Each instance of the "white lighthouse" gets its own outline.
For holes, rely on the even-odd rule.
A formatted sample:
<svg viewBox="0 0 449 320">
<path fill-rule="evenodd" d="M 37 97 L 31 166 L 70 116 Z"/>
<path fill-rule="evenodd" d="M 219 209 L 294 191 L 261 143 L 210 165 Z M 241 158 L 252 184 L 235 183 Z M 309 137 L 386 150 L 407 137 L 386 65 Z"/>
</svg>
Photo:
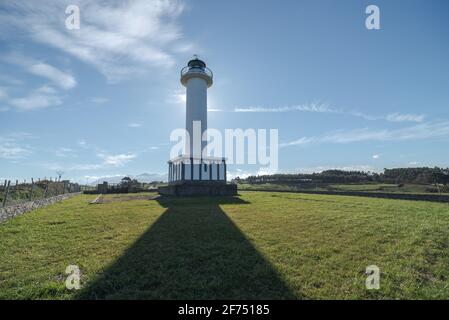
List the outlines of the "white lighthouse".
<svg viewBox="0 0 449 320">
<path fill-rule="evenodd" d="M 226 158 L 206 156 L 206 144 L 208 143 L 201 138 L 206 134 L 207 126 L 207 90 L 213 83 L 213 74 L 211 70 L 207 68 L 206 63 L 195 56 L 181 71 L 181 76 L 180 81 L 186 88 L 186 139 L 185 154 L 179 156 L 168 161 L 169 167 L 169 172 L 168 177 L 169 187 L 160 193 L 166 193 L 178 195 L 232 195 L 236 194 L 236 185 L 226 183 Z"/>
<path fill-rule="evenodd" d="M 201 134 L 201 137 L 207 129 L 207 90 L 213 83 L 213 74 L 203 61 L 195 57 L 195 59 L 189 61 L 187 66 L 181 70 L 181 82 L 186 88 L 186 131 L 189 135 L 189 139 L 186 139 L 186 150 L 188 154 L 198 157 L 200 148 L 202 152 L 206 147 L 206 142 L 199 139 L 195 135 Z M 194 133 L 194 125 L 195 121 L 197 126 L 200 125 Z"/>
</svg>

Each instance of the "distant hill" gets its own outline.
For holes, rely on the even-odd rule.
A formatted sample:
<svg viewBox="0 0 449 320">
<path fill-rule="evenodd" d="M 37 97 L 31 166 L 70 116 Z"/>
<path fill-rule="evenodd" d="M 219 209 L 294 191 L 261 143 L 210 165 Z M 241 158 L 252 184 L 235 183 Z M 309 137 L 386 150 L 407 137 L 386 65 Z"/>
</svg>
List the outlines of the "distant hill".
<svg viewBox="0 0 449 320">
<path fill-rule="evenodd" d="M 145 173 L 132 177 L 135 179 L 139 181 L 140 182 L 145 182 L 147 183 L 155 181 L 167 181 L 168 179 L 167 174 Z"/>
<path fill-rule="evenodd" d="M 109 183 L 119 183 L 125 177 L 130 177 L 130 178 L 138 180 L 140 182 L 148 183 L 156 181 L 167 181 L 167 175 L 165 174 L 149 173 L 141 173 L 143 174 L 135 175 L 136 176 L 130 175 L 123 175 L 108 177 L 102 177 L 95 180 L 91 182 L 89 182 L 89 185 L 95 185 L 103 183 L 105 181 Z"/>
</svg>

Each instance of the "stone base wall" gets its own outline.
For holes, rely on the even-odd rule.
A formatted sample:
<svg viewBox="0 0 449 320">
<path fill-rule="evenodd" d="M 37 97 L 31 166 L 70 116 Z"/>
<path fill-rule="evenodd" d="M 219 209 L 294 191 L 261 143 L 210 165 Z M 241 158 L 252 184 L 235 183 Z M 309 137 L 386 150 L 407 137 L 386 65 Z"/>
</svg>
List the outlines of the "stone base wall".
<svg viewBox="0 0 449 320">
<path fill-rule="evenodd" d="M 0 208 L 0 222 L 14 217 L 25 213 L 42 207 L 48 205 L 67 199 L 80 194 L 80 192 L 75 192 L 77 193 L 72 193 L 64 194 L 52 197 L 30 201 L 20 204 L 3 208 Z"/>
<path fill-rule="evenodd" d="M 193 184 L 186 184 L 172 185 L 158 188 L 158 192 L 162 195 L 181 196 L 232 196 L 237 195 L 237 184 L 201 184 L 197 183 Z"/>
</svg>

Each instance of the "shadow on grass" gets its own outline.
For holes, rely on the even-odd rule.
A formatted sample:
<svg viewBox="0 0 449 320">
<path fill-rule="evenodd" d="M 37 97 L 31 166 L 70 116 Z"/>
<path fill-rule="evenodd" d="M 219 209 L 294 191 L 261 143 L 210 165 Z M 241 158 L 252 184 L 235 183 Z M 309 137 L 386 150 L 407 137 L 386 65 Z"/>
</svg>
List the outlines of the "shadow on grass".
<svg viewBox="0 0 449 320">
<path fill-rule="evenodd" d="M 81 299 L 287 299 L 295 297 L 270 264 L 255 248 L 220 208 L 220 204 L 236 204 L 245 205 L 246 202 L 237 197 L 218 197 L 216 198 L 161 198 L 157 200 L 166 210 L 156 222 L 108 269 L 84 288 L 76 298 Z"/>
</svg>

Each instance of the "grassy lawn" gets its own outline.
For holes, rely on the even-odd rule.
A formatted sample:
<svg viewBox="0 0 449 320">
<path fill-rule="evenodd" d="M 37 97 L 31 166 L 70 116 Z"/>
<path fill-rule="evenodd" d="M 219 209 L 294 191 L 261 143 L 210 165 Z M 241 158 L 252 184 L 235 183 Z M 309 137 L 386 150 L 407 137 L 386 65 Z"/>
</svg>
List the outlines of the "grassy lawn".
<svg viewBox="0 0 449 320">
<path fill-rule="evenodd" d="M 439 193 L 434 185 L 412 184 L 396 185 L 398 184 L 332 184 L 328 186 L 333 190 L 340 191 L 368 191 L 392 193 L 404 193 L 423 194 L 427 194 L 431 193 L 436 194 Z M 441 186 L 441 193 L 448 193 L 444 191 L 444 186 Z M 429 190 L 433 190 L 433 192 L 429 192 Z"/>
<path fill-rule="evenodd" d="M 329 187 L 334 190 L 339 191 L 382 191 L 386 192 L 388 190 L 393 190 L 398 189 L 397 185 L 395 184 L 330 184 Z"/>
<path fill-rule="evenodd" d="M 35 211 L 0 224 L 0 299 L 142 298 L 156 299 L 177 298 L 239 298 L 360 299 L 449 298 L 449 204 L 440 203 L 307 194 L 256 192 L 240 192 L 242 196 L 235 198 L 198 198 L 118 201 L 95 205 L 88 204 L 95 196 L 83 195 Z M 82 273 L 82 289 L 76 292 L 65 289 L 65 268 L 70 264 L 78 265 Z M 381 269 L 380 290 L 366 290 L 364 269 L 373 263 Z"/>
<path fill-rule="evenodd" d="M 238 184 L 238 189 L 243 191 L 258 190 L 283 191 L 302 191 L 300 190 L 309 191 L 352 191 L 369 192 L 392 193 L 432 194 L 437 194 L 438 190 L 434 185 L 416 184 L 406 184 L 402 185 L 382 183 L 353 183 L 341 184 L 319 183 L 299 183 L 301 184 L 293 183 L 255 183 L 253 184 L 245 183 Z M 448 194 L 446 186 L 440 185 L 440 192 L 443 194 Z"/>
</svg>

